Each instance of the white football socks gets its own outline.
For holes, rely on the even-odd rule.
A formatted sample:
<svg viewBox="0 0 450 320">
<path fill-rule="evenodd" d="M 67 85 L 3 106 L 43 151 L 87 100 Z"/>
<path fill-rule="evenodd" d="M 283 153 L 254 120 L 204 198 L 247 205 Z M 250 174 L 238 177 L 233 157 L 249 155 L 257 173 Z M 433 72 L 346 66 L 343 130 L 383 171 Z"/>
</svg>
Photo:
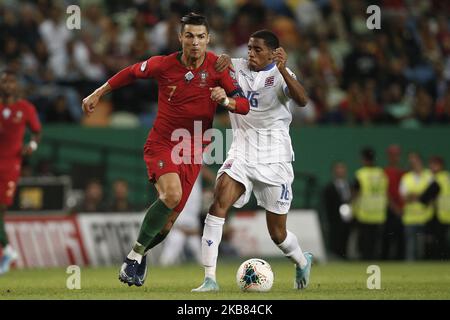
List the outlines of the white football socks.
<svg viewBox="0 0 450 320">
<path fill-rule="evenodd" d="M 285 255 L 287 257 L 290 259 L 301 268 L 303 268 L 307 265 L 307 261 L 299 245 L 297 237 L 293 233 L 288 230 L 287 231 L 287 235 L 284 241 L 280 244 L 278 246 Z"/>
<path fill-rule="evenodd" d="M 133 250 L 131 250 L 129 254 L 128 253 L 127 258 L 131 260 L 135 260 L 140 264 L 142 260 L 143 257 L 144 256 L 138 253 Z"/>
<path fill-rule="evenodd" d="M 205 268 L 205 278 L 208 277 L 216 281 L 216 267 L 218 254 L 218 250 L 219 246 L 222 236 L 223 227 L 225 219 L 211 215 L 208 213 L 205 220 L 205 224 L 203 232 L 202 243 L 202 262 Z"/>
</svg>

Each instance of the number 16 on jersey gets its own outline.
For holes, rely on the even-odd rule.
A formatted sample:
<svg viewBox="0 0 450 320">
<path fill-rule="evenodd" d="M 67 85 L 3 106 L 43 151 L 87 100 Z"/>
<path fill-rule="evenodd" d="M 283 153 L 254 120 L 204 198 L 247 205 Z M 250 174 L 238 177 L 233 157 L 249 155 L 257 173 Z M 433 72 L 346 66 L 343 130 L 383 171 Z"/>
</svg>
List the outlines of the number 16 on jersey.
<svg viewBox="0 0 450 320">
<path fill-rule="evenodd" d="M 258 108 L 258 102 L 257 97 L 259 94 L 258 92 L 252 91 L 247 91 L 247 98 L 249 101 L 251 108 Z"/>
</svg>

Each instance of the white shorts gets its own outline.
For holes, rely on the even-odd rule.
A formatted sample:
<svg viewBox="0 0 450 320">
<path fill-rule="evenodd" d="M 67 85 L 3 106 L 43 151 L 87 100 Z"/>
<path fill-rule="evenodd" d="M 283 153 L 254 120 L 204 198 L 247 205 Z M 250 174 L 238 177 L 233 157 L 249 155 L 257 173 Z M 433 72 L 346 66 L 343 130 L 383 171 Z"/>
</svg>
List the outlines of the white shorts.
<svg viewBox="0 0 450 320">
<path fill-rule="evenodd" d="M 256 198 L 258 205 L 271 212 L 278 214 L 286 214 L 290 209 L 292 198 L 292 190 L 291 185 L 294 179 L 294 175 L 291 162 L 285 162 L 266 164 L 251 164 L 239 159 L 227 159 L 219 170 L 217 176 L 216 181 L 224 172 L 234 180 L 243 184 L 245 188 L 244 194 L 234 203 L 233 207 L 240 208 L 247 204 L 250 198 L 252 190 Z"/>
</svg>

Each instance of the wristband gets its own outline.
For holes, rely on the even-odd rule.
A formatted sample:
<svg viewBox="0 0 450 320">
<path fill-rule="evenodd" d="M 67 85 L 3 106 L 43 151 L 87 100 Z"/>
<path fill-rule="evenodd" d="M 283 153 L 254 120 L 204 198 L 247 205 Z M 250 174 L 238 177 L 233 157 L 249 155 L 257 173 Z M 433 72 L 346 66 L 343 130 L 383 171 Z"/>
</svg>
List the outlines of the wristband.
<svg viewBox="0 0 450 320">
<path fill-rule="evenodd" d="M 224 107 L 227 107 L 229 105 L 230 101 L 228 97 L 224 98 L 226 99 L 220 104 Z"/>
<path fill-rule="evenodd" d="M 38 146 L 37 142 L 33 140 L 34 141 L 30 141 L 29 144 L 29 145 L 32 150 L 32 151 L 36 151 L 38 147 Z"/>
</svg>

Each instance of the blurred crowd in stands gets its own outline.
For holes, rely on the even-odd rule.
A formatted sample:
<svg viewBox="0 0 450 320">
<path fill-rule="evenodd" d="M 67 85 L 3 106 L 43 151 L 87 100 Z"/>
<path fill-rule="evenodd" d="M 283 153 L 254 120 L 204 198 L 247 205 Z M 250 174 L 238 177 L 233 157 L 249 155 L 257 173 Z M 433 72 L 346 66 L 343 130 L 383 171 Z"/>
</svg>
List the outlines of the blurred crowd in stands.
<svg viewBox="0 0 450 320">
<path fill-rule="evenodd" d="M 178 33 L 180 16 L 191 11 L 205 14 L 210 20 L 212 36 L 210 48 L 218 54 L 226 53 L 233 57 L 245 57 L 249 35 L 258 29 L 267 28 L 277 33 L 289 56 L 288 65 L 307 88 L 310 98 L 309 106 L 294 113 L 294 125 L 334 124 L 351 125 L 394 124 L 406 127 L 417 127 L 450 122 L 450 2 L 437 0 L 383 0 L 373 1 L 351 0 L 234 0 L 182 1 L 137 0 L 131 1 L 106 0 L 52 1 L 48 0 L 0 1 L 0 68 L 8 66 L 18 71 L 25 89 L 24 95 L 35 104 L 44 123 L 82 123 L 80 104 L 83 97 L 124 67 L 155 55 L 166 54 L 179 50 Z M 140 81 L 136 85 L 117 91 L 110 96 L 108 117 L 110 121 L 128 119 L 128 124 L 151 126 L 156 112 L 157 94 L 156 82 Z M 81 30 L 69 30 L 66 25 L 67 7 L 75 3 L 81 7 Z M 367 29 L 367 7 L 374 4 L 381 7 L 381 30 Z"/>
</svg>

